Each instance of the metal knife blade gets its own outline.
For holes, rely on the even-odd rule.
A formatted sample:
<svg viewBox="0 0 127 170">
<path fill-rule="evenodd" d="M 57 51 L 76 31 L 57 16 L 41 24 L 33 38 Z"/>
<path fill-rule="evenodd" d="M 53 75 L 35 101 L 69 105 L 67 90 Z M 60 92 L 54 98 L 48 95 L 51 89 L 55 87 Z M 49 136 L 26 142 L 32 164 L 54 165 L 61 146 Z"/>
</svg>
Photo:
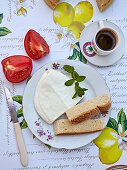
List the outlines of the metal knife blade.
<svg viewBox="0 0 127 170">
<path fill-rule="evenodd" d="M 15 107 L 14 102 L 11 96 L 9 89 L 6 87 L 4 87 L 6 98 L 8 105 L 9 110 L 10 112 L 11 118 L 14 123 L 17 123 L 18 121 L 17 115 Z"/>
</svg>

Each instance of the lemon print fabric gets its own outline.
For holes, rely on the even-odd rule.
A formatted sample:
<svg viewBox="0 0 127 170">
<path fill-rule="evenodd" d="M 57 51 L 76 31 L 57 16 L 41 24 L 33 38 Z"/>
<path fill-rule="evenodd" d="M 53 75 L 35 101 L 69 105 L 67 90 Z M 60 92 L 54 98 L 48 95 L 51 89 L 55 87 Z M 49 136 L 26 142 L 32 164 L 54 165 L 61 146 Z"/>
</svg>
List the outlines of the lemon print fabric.
<svg viewBox="0 0 127 170">
<path fill-rule="evenodd" d="M 117 135 L 117 132 L 115 130 L 108 127 L 106 127 L 102 132 L 99 137 L 94 140 L 95 145 L 99 148 L 106 149 L 110 148 L 112 146 L 117 143 L 118 143 L 118 139 L 114 138 L 111 134 L 110 132 L 116 133 Z"/>
<path fill-rule="evenodd" d="M 72 22 L 74 18 L 75 14 L 74 9 L 71 4 L 64 2 L 59 4 L 58 4 L 54 10 L 53 13 L 53 19 L 55 23 L 57 23 L 62 27 L 68 27 Z"/>
<path fill-rule="evenodd" d="M 84 23 L 86 23 L 90 21 L 90 20 L 93 16 L 93 7 L 91 3 L 87 1 L 82 1 L 80 2 L 74 7 L 75 13 L 74 21 L 78 21 Z"/>
<path fill-rule="evenodd" d="M 72 30 L 73 32 L 73 34 L 75 38 L 76 39 L 80 38 L 80 35 L 82 31 L 85 27 L 84 24 L 78 21 L 73 21 L 68 28 L 68 30 Z"/>
<path fill-rule="evenodd" d="M 119 148 L 118 141 L 119 140 L 115 138 L 110 134 L 115 133 L 113 134 L 118 134 L 114 129 L 107 127 L 102 131 L 102 132 L 98 138 L 97 138 L 93 141 L 95 144 L 99 149 L 99 158 L 102 163 L 105 164 L 110 165 L 108 164 L 113 164 L 119 160 L 122 154 L 123 150 L 124 149 L 120 150 Z"/>
<path fill-rule="evenodd" d="M 109 164 L 113 164 L 119 160 L 122 154 L 123 150 L 120 150 L 118 147 L 118 143 L 109 149 L 99 149 L 99 157 L 100 161 L 104 164 L 111 165 Z"/>
</svg>

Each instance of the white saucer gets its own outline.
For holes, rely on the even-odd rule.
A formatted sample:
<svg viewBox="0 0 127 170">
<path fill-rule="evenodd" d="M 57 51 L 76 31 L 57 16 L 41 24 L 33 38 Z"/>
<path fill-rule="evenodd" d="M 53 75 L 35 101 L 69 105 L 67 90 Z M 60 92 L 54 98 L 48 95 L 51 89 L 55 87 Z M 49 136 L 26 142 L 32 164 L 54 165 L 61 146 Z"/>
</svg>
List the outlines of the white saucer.
<svg viewBox="0 0 127 170">
<path fill-rule="evenodd" d="M 99 28 L 98 23 L 98 21 L 96 21 L 87 26 L 82 32 L 81 36 L 80 37 L 79 43 L 80 45 L 81 51 L 85 58 L 91 63 L 97 66 L 109 66 L 113 64 L 119 60 L 123 55 L 125 50 L 125 39 L 123 33 L 119 27 L 113 23 L 108 21 L 103 21 L 105 26 L 111 28 L 112 28 L 117 32 L 119 39 L 119 43 L 118 47 L 114 52 L 109 55 L 105 56 L 100 56 L 96 54 L 95 53 L 90 46 L 93 38 L 95 34 Z"/>
</svg>

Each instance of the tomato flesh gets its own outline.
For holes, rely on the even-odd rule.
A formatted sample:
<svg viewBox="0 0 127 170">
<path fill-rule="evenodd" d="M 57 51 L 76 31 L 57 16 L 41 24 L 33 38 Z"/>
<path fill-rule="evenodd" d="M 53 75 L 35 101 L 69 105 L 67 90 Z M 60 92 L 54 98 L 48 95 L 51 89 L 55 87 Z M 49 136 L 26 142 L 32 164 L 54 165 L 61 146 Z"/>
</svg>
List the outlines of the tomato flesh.
<svg viewBox="0 0 127 170">
<path fill-rule="evenodd" d="M 32 61 L 29 57 L 21 55 L 14 55 L 16 56 L 11 56 L 4 59 L 3 59 L 1 63 L 3 68 L 3 73 L 4 71 L 5 76 L 9 82 L 16 83 L 22 82 L 23 81 L 28 78 L 32 71 L 32 66 L 33 68 Z"/>
<path fill-rule="evenodd" d="M 47 43 L 41 35 L 37 32 L 33 30 L 29 30 L 26 35 L 24 41 L 24 46 L 27 53 L 29 57 L 30 57 L 35 60 L 37 60 L 41 58 L 45 55 L 49 53 L 49 47 Z"/>
</svg>

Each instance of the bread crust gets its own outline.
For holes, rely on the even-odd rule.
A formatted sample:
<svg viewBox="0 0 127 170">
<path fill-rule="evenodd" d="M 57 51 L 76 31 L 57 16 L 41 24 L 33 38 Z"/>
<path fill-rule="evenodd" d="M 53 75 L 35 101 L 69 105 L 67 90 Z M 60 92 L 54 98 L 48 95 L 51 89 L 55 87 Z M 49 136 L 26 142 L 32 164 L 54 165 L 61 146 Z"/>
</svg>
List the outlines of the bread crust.
<svg viewBox="0 0 127 170">
<path fill-rule="evenodd" d="M 102 106 L 98 106 L 99 110 L 102 112 L 104 112 L 110 109 L 111 105 L 111 104 L 110 100 L 108 103 Z"/>
<path fill-rule="evenodd" d="M 96 0 L 98 7 L 101 12 L 107 8 L 111 3 L 112 5 L 113 0 Z"/>
<path fill-rule="evenodd" d="M 61 119 L 63 120 L 59 120 L 55 121 L 54 126 L 54 132 L 56 136 L 59 135 L 72 135 L 76 134 L 74 135 L 78 134 L 91 133 L 99 131 L 104 129 L 104 122 L 100 119 L 90 119 L 81 123 L 74 125 L 70 123 L 67 119 Z"/>
<path fill-rule="evenodd" d="M 75 106 L 66 111 L 66 114 L 69 120 L 72 124 L 80 123 L 81 122 L 97 115 L 101 113 L 102 112 L 106 112 L 111 107 L 111 103 L 110 98 L 107 94 L 103 94 L 103 95 L 96 97 L 93 99 L 86 101 Z"/>
<path fill-rule="evenodd" d="M 79 115 L 73 119 L 69 120 L 72 124 L 75 124 L 89 119 L 90 118 L 100 114 L 100 111 L 97 106 L 96 108 L 92 109 L 87 112 L 84 112 Z"/>
<path fill-rule="evenodd" d="M 44 0 L 48 6 L 52 8 L 53 9 L 56 7 L 60 0 Z"/>
<path fill-rule="evenodd" d="M 89 132 L 76 132 L 66 133 L 68 132 L 64 133 L 55 133 L 55 136 L 62 135 L 73 135 L 82 134 L 86 133 L 84 134 L 88 133 L 92 133 L 100 131 L 100 129 L 97 130 Z M 101 130 L 103 130 L 102 128 Z"/>
</svg>

